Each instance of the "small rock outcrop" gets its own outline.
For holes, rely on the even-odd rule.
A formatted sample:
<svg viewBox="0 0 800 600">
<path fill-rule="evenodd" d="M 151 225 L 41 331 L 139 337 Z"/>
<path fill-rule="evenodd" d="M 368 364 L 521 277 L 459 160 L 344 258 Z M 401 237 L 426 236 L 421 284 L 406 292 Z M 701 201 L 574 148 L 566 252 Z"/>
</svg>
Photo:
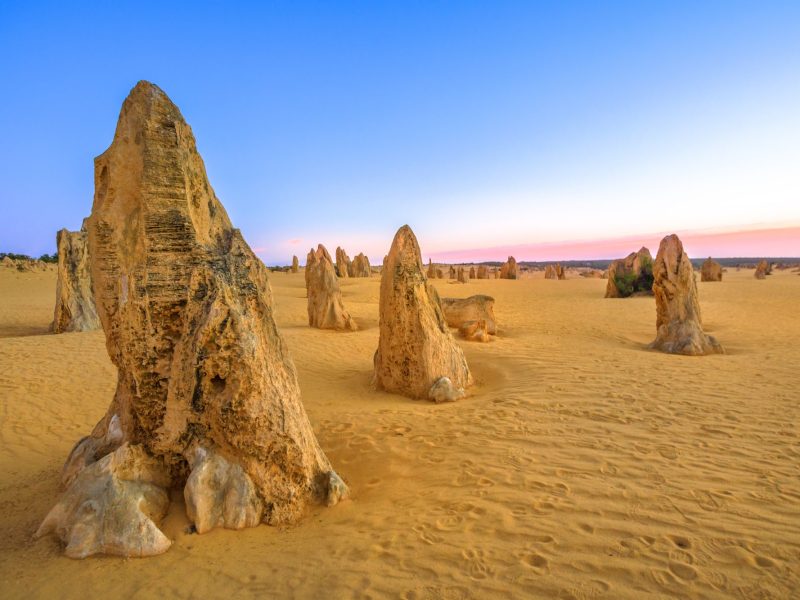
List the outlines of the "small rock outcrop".
<svg viewBox="0 0 800 600">
<path fill-rule="evenodd" d="M 449 268 L 449 279 L 456 279 L 457 273 L 455 267 L 451 265 Z"/>
<path fill-rule="evenodd" d="M 442 279 L 444 278 L 444 274 L 441 268 L 436 268 L 436 272 L 435 275 L 437 279 Z"/>
<path fill-rule="evenodd" d="M 668 353 L 690 355 L 701 355 L 724 352 L 717 339 L 703 333 L 694 271 L 691 263 L 678 237 L 673 234 L 664 238 L 660 245 L 653 269 L 654 278 L 653 291 L 655 296 L 657 313 L 657 337 L 648 347 Z"/>
<path fill-rule="evenodd" d="M 469 278 L 471 279 L 475 279 L 476 277 L 476 271 L 474 266 L 471 266 L 469 272 Z"/>
<path fill-rule="evenodd" d="M 467 321 L 459 327 L 459 335 L 468 341 L 472 341 L 485 343 L 490 341 L 491 337 L 488 331 L 486 323 L 483 319 L 476 321 Z"/>
<path fill-rule="evenodd" d="M 722 266 L 710 257 L 705 261 L 703 262 L 701 270 L 701 282 L 721 282 L 723 273 Z"/>
<path fill-rule="evenodd" d="M 506 262 L 500 268 L 500 272 L 499 279 L 519 279 L 519 268 L 515 259 L 513 256 L 509 256 Z"/>
<path fill-rule="evenodd" d="M 299 271 L 299 262 L 298 258 L 295 254 L 292 259 L 291 272 L 294 273 L 298 273 Z"/>
<path fill-rule="evenodd" d="M 441 377 L 434 383 L 429 392 L 428 398 L 434 402 L 438 403 L 447 402 L 453 402 L 466 396 L 465 391 L 461 388 L 457 388 L 448 377 Z"/>
<path fill-rule="evenodd" d="M 73 232 L 63 229 L 58 232 L 56 237 L 58 258 L 56 296 L 54 319 L 50 329 L 55 333 L 96 330 L 101 327 L 95 306 L 93 286 L 88 254 L 87 233 L 84 226 L 81 231 Z"/>
<path fill-rule="evenodd" d="M 427 269 L 427 275 L 428 279 L 432 279 L 436 277 L 436 270 L 433 264 L 432 263 L 431 259 L 429 259 L 429 263 Z"/>
<path fill-rule="evenodd" d="M 336 271 L 339 278 L 347 278 L 350 276 L 351 266 L 351 262 L 345 251 L 341 247 L 337 247 L 335 252 L 336 256 Z"/>
<path fill-rule="evenodd" d="M 323 245 L 319 243 L 313 262 L 313 266 L 307 270 L 307 294 L 308 302 L 307 306 L 309 325 L 316 328 L 355 331 L 357 326 L 344 307 L 338 282 L 332 260 L 327 250 Z"/>
<path fill-rule="evenodd" d="M 497 331 L 496 319 L 493 310 L 495 299 L 487 295 L 475 295 L 465 298 L 440 298 L 441 305 L 448 327 L 459 328 L 465 323 L 473 321 L 484 321 L 488 334 L 495 335 Z"/>
<path fill-rule="evenodd" d="M 770 274 L 770 264 L 765 260 L 761 260 L 757 266 L 754 275 L 756 279 L 762 280 L 766 278 L 766 275 Z"/>
<path fill-rule="evenodd" d="M 371 277 L 371 267 L 367 256 L 361 253 L 352 260 L 350 273 L 351 277 Z"/>
<path fill-rule="evenodd" d="M 484 265 L 479 265 L 476 273 L 477 279 L 488 279 L 488 270 L 486 266 Z"/>
<path fill-rule="evenodd" d="M 589 269 L 580 272 L 580 276 L 586 278 L 604 278 L 604 272 L 598 269 Z"/>
<path fill-rule="evenodd" d="M 472 377 L 464 355 L 448 329 L 436 290 L 426 279 L 418 243 L 410 227 L 404 225 L 395 235 L 381 279 L 379 318 L 379 345 L 374 357 L 374 383 L 378 389 L 402 394 L 414 398 L 427 398 L 437 401 L 441 396 L 435 385 L 442 378 L 447 378 L 456 396 L 472 383 Z"/>
<path fill-rule="evenodd" d="M 653 260 L 648 248 L 642 247 L 639 251 L 629 254 L 626 258 L 613 261 L 609 267 L 607 276 L 608 280 L 606 288 L 605 298 L 621 298 L 636 295 L 652 295 L 653 279 Z"/>
<path fill-rule="evenodd" d="M 301 401 L 296 370 L 274 320 L 267 270 L 234 227 L 210 185 L 190 127 L 163 91 L 148 82 L 139 82 L 124 102 L 111 146 L 95 160 L 95 198 L 88 224 L 89 255 L 97 310 L 106 338 L 106 347 L 119 375 L 115 394 L 107 412 L 90 435 L 77 442 L 61 472 L 65 491 L 39 528 L 37 536 L 54 533 L 65 542 L 68 556 L 82 557 L 97 553 L 143 556 L 164 552 L 171 543 L 158 528 L 172 486 L 183 485 L 187 514 L 199 533 L 213 527 L 237 529 L 264 522 L 277 525 L 297 522 L 311 502 L 327 503 L 347 492 L 319 445 Z"/>
<path fill-rule="evenodd" d="M 565 271 L 560 263 L 546 265 L 545 270 L 544 277 L 545 279 L 562 280 L 566 279 Z"/>
<path fill-rule="evenodd" d="M 464 267 L 460 266 L 457 270 L 457 281 L 460 283 L 467 283 L 468 279 L 467 274 Z"/>
</svg>

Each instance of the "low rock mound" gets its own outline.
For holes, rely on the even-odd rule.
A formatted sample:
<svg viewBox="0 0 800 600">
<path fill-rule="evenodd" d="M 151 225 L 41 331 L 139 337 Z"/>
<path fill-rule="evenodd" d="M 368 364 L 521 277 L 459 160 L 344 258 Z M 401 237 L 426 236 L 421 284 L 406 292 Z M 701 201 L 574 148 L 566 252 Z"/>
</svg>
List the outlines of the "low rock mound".
<svg viewBox="0 0 800 600">
<path fill-rule="evenodd" d="M 545 279 L 561 280 L 565 280 L 566 278 L 565 272 L 561 264 L 557 263 L 556 264 L 546 265 L 544 275 Z"/>
<path fill-rule="evenodd" d="M 448 327 L 459 328 L 465 323 L 473 321 L 483 321 L 489 334 L 496 335 L 497 331 L 496 321 L 493 309 L 495 299 L 487 295 L 475 295 L 465 298 L 441 298 L 441 305 Z"/>
</svg>

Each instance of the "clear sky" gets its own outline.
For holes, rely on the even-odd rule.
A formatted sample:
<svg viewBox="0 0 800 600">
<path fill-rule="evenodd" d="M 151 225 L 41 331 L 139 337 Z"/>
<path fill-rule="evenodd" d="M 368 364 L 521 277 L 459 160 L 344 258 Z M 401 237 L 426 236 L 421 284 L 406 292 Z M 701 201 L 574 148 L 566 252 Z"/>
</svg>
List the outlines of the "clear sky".
<svg viewBox="0 0 800 600">
<path fill-rule="evenodd" d="M 719 245 L 687 246 L 690 255 L 753 255 L 752 234 L 739 247 L 730 232 L 800 227 L 800 1 L 764 1 L 420 2 L 90 2 L 12 2 L 0 0 L 0 250 L 37 254 L 54 251 L 57 228 L 77 229 L 92 207 L 94 158 L 110 144 L 122 100 L 139 79 L 151 80 L 167 92 L 192 126 L 213 187 L 247 240 L 268 264 L 285 263 L 320 241 L 332 249 L 342 244 L 351 256 L 363 250 L 378 264 L 400 224 L 409 223 L 419 237 L 425 258 L 459 255 L 471 259 L 504 259 L 508 247 L 518 248 L 518 259 L 614 258 L 620 250 L 589 242 L 648 236 L 721 232 Z M 800 239 L 792 234 L 779 238 L 765 231 L 763 254 L 800 255 Z M 557 242 L 562 256 L 543 256 Z"/>
</svg>

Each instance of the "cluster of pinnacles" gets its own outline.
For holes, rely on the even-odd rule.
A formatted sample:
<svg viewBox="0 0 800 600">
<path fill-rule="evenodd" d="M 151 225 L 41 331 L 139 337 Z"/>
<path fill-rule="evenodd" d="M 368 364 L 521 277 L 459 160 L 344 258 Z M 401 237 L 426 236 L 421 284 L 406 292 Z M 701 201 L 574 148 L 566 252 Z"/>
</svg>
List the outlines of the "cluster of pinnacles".
<svg viewBox="0 0 800 600">
<path fill-rule="evenodd" d="M 124 102 L 111 146 L 95 160 L 95 195 L 91 214 L 80 232 L 58 232 L 59 272 L 53 331 L 80 331 L 102 326 L 109 354 L 118 371 L 117 389 L 106 413 L 91 433 L 76 444 L 62 469 L 63 494 L 40 526 L 37 536 L 54 532 L 66 545 L 67 556 L 83 557 L 99 553 L 144 557 L 166 551 L 172 543 L 158 527 L 167 511 L 170 489 L 182 488 L 188 517 L 199 534 L 217 527 L 239 529 L 265 523 L 276 525 L 297 522 L 311 503 L 335 504 L 349 493 L 317 442 L 302 403 L 295 367 L 274 319 L 268 272 L 232 224 L 210 185 L 190 127 L 162 89 L 141 81 Z M 461 399 L 474 381 L 463 352 L 448 329 L 453 326 L 466 340 L 486 342 L 497 334 L 493 297 L 441 298 L 429 280 L 444 276 L 430 261 L 426 275 L 417 238 L 407 224 L 397 231 L 381 271 L 378 347 L 374 355 L 373 381 L 376 389 L 439 402 Z M 723 351 L 716 339 L 703 333 L 693 268 L 675 235 L 663 239 L 655 262 L 645 248 L 610 266 L 607 296 L 618 297 L 646 291 L 656 295 L 657 337 L 650 347 L 672 353 L 705 354 Z M 336 248 L 336 263 L 322 244 L 308 253 L 305 270 L 309 326 L 351 332 L 358 328 L 343 304 L 338 278 L 371 276 L 371 267 L 363 252 L 351 262 L 342 248 Z M 485 265 L 468 270 L 450 268 L 450 279 L 489 278 Z M 513 256 L 494 275 L 504 279 L 519 279 L 520 270 Z M 702 278 L 719 281 L 722 270 L 707 261 Z M 562 265 L 549 265 L 545 277 L 564 279 Z M 290 271 L 300 271 L 296 255 Z"/>
</svg>

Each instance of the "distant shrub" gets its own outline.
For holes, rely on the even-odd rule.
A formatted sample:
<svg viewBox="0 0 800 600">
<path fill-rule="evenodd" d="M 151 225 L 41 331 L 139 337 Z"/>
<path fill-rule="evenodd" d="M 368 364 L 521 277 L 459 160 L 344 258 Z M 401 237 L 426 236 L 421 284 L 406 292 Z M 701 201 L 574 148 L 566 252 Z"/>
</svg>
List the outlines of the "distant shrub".
<svg viewBox="0 0 800 600">
<path fill-rule="evenodd" d="M 15 260 L 34 260 L 29 256 L 24 254 L 10 253 L 0 253 L 0 260 L 6 257 Z"/>
<path fill-rule="evenodd" d="M 15 260 L 21 260 L 26 261 L 37 260 L 32 257 L 28 255 L 15 253 L 0 253 L 0 261 L 5 257 Z M 39 257 L 39 260 L 46 263 L 58 263 L 58 254 L 44 254 Z"/>
<path fill-rule="evenodd" d="M 638 275 L 634 273 L 623 273 L 614 275 L 614 283 L 619 291 L 621 296 L 626 297 L 636 293 L 651 293 L 654 281 L 653 270 L 653 261 L 643 256 L 641 262 L 642 270 Z"/>
</svg>

